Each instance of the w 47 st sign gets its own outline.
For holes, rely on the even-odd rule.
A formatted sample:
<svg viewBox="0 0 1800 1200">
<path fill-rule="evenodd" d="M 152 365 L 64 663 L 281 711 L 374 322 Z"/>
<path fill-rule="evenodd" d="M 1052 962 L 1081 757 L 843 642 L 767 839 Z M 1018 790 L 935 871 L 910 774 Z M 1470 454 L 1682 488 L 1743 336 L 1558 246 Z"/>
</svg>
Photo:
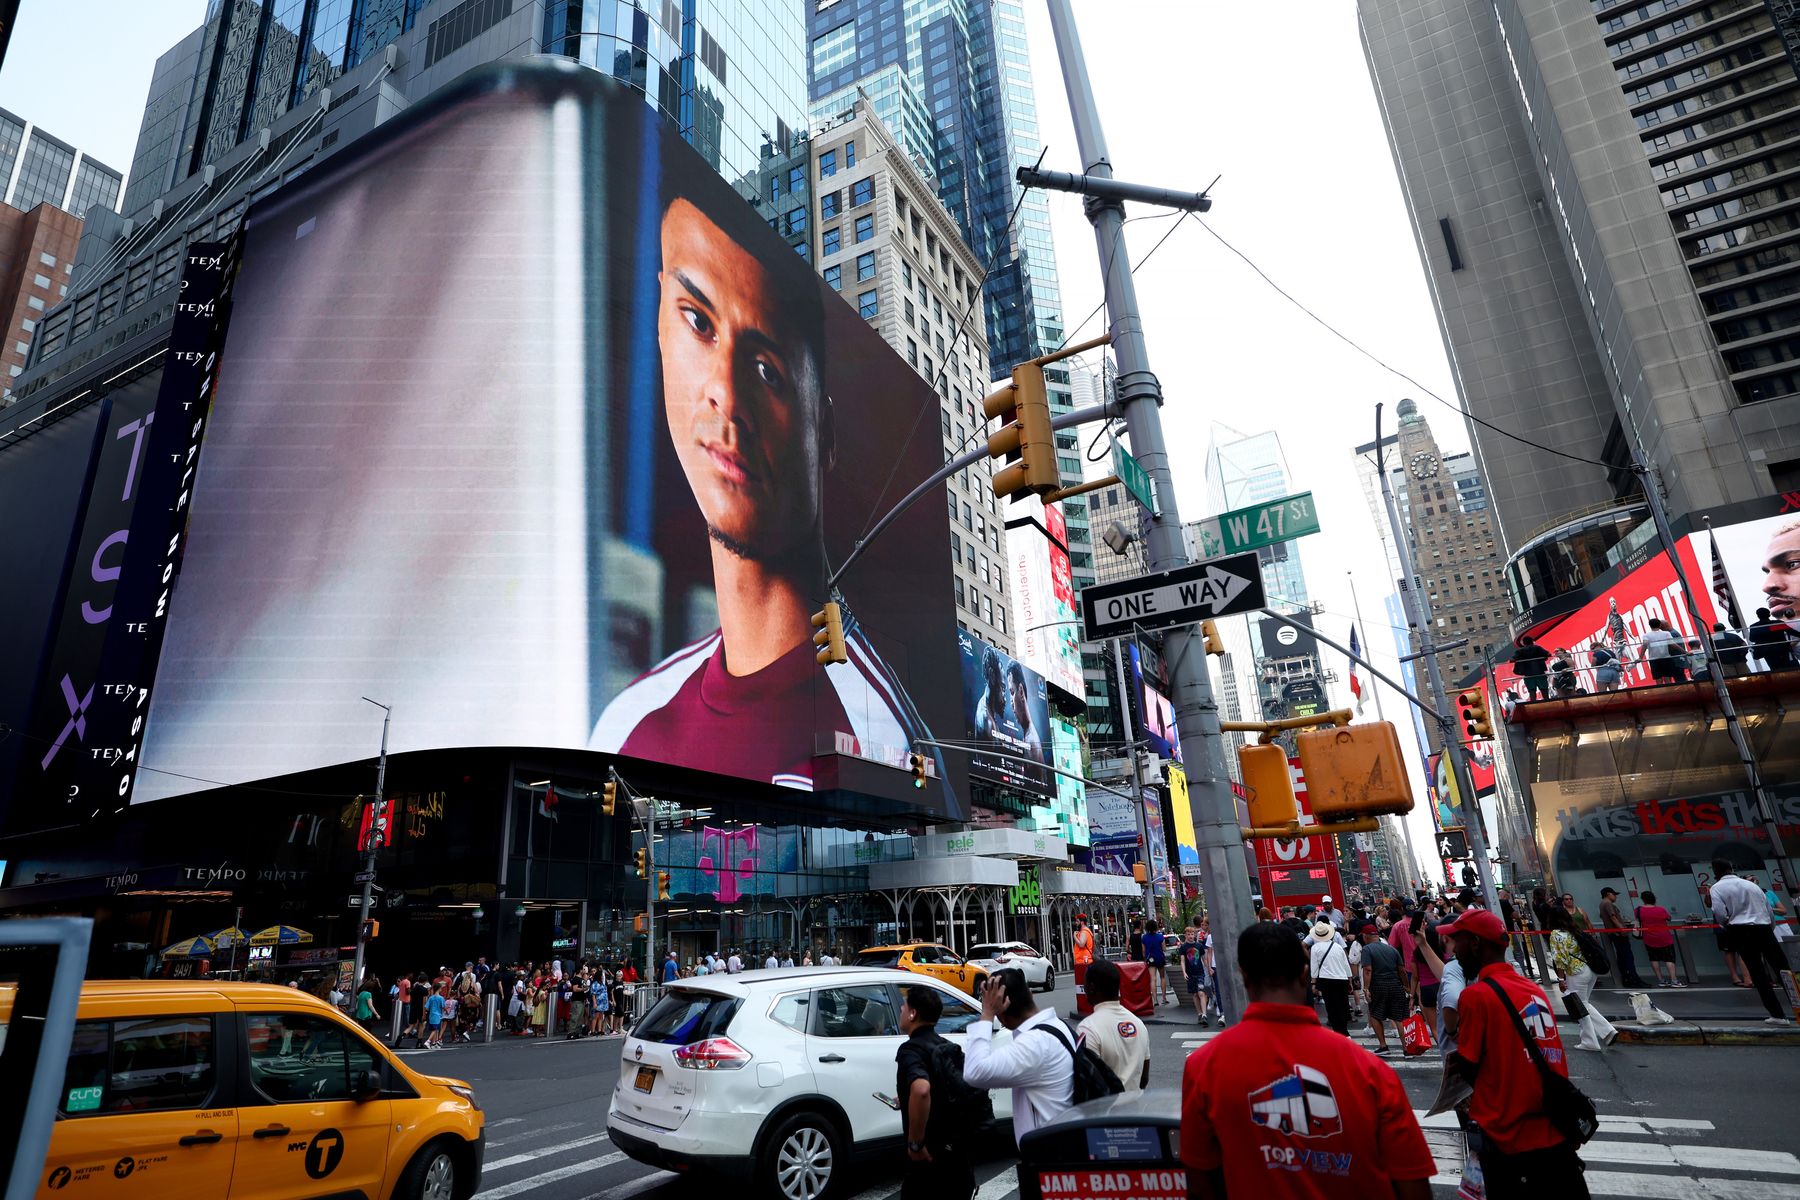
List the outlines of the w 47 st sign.
<svg viewBox="0 0 1800 1200">
<path fill-rule="evenodd" d="M 1238 553 L 1280 543 L 1320 531 L 1317 511 L 1310 491 L 1285 498 L 1227 512 L 1199 523 L 1199 554 L 1204 557 Z"/>
</svg>

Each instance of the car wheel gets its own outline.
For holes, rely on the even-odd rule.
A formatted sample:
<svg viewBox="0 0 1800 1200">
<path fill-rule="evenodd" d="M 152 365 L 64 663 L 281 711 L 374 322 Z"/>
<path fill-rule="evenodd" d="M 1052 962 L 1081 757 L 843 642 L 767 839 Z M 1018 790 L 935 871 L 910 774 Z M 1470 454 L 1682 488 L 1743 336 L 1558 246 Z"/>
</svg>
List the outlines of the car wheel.
<svg viewBox="0 0 1800 1200">
<path fill-rule="evenodd" d="M 1053 991 L 1055 986 L 1055 974 L 1053 968 L 1046 968 L 1043 991 L 1048 992 Z"/>
<path fill-rule="evenodd" d="M 455 1147 L 446 1138 L 431 1142 L 413 1158 L 402 1175 L 395 1192 L 396 1200 L 462 1200 L 461 1171 Z"/>
<path fill-rule="evenodd" d="M 760 1166 L 766 1193 L 784 1200 L 826 1200 L 836 1189 L 839 1178 L 847 1167 L 842 1137 L 834 1123 L 820 1113 L 803 1112 L 787 1118 L 768 1141 Z"/>
</svg>

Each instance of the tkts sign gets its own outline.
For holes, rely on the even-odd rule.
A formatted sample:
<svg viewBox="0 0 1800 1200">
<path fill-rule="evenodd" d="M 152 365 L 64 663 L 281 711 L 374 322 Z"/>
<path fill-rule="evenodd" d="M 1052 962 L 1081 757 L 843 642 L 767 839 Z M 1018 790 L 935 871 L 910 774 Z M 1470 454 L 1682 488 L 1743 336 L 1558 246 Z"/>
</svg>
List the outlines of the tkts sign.
<svg viewBox="0 0 1800 1200">
<path fill-rule="evenodd" d="M 1681 836 L 1727 832 L 1755 837 L 1765 830 L 1756 802 L 1745 793 L 1730 793 L 1723 796 L 1643 802 L 1591 810 L 1564 809 L 1555 813 L 1562 838 L 1569 841 L 1646 836 Z M 1781 834 L 1791 837 L 1800 832 L 1800 795 L 1771 797 Z"/>
</svg>

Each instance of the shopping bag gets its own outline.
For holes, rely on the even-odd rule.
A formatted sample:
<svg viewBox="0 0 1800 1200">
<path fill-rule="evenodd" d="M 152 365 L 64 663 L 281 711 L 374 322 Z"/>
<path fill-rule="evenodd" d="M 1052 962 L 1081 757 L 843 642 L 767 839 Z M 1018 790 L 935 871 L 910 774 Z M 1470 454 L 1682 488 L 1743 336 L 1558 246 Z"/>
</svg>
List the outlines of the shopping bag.
<svg viewBox="0 0 1800 1200">
<path fill-rule="evenodd" d="M 1647 993 L 1639 992 L 1629 993 L 1629 999 L 1638 1023 L 1647 1026 L 1651 1026 L 1672 1023 L 1673 1017 L 1654 1005 Z"/>
<path fill-rule="evenodd" d="M 1403 1053 L 1408 1057 L 1420 1056 L 1433 1048 L 1434 1042 L 1432 1032 L 1421 1011 L 1415 1009 L 1408 1018 L 1400 1023 L 1400 1029 Z"/>
<path fill-rule="evenodd" d="M 1465 1136 L 1465 1152 L 1461 1177 L 1457 1193 L 1459 1200 L 1485 1200 L 1485 1187 L 1479 1158 L 1472 1138 Z"/>
</svg>

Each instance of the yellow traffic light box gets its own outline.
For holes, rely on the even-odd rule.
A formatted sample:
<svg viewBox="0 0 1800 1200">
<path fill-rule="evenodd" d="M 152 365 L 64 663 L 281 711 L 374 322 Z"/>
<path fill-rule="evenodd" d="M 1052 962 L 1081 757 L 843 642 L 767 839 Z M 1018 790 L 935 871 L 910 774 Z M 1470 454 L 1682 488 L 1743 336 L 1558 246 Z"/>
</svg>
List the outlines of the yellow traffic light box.
<svg viewBox="0 0 1800 1200">
<path fill-rule="evenodd" d="M 1298 802 L 1293 788 L 1289 762 L 1282 747 L 1274 744 L 1251 744 L 1239 748 L 1240 769 L 1248 800 L 1251 827 L 1268 829 L 1287 826 L 1298 822 Z"/>
<path fill-rule="evenodd" d="M 1383 814 L 1405 814 L 1415 805 L 1411 785 L 1406 773 L 1395 726 L 1389 722 L 1374 722 L 1335 728 L 1303 730 L 1296 737 L 1298 755 L 1305 777 L 1312 816 L 1323 825 Z"/>
</svg>

